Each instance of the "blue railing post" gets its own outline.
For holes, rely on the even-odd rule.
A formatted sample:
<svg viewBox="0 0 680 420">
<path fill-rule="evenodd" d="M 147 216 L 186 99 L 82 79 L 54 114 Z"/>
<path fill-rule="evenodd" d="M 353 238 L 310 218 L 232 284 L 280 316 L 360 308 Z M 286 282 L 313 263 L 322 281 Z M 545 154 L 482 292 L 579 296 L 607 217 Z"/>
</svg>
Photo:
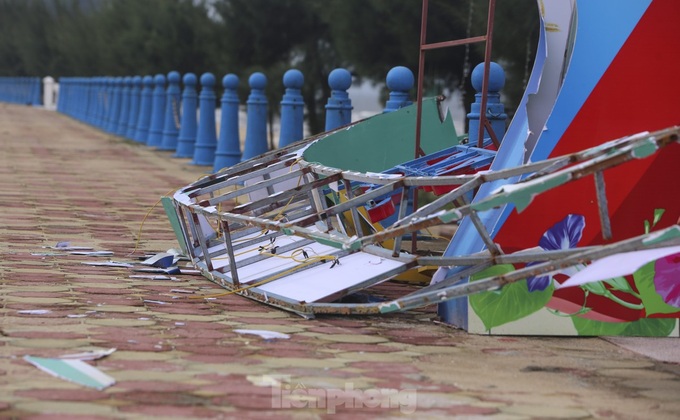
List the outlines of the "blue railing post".
<svg viewBox="0 0 680 420">
<path fill-rule="evenodd" d="M 328 82 L 331 89 L 331 95 L 328 99 L 326 106 L 326 115 L 325 132 L 347 124 L 351 123 L 351 112 L 353 108 L 347 91 L 350 87 L 352 82 L 352 76 L 348 70 L 340 68 L 332 70 L 328 77 Z"/>
<path fill-rule="evenodd" d="M 414 82 L 414 76 L 411 70 L 402 66 L 396 66 L 389 71 L 386 77 L 386 84 L 390 92 L 384 111 L 385 113 L 395 111 L 403 107 L 409 106 L 413 103 L 409 98 L 409 91 L 413 88 Z"/>
<path fill-rule="evenodd" d="M 86 79 L 78 77 L 73 79 L 73 83 L 71 89 L 73 93 L 72 100 L 70 105 L 72 117 L 81 121 L 84 121 L 87 107 L 86 82 Z"/>
<path fill-rule="evenodd" d="M 109 111 L 109 122 L 107 131 L 112 134 L 115 134 L 117 131 L 117 127 L 120 115 L 121 101 L 122 78 L 119 77 L 111 79 L 112 89 L 112 101 L 111 108 Z"/>
<path fill-rule="evenodd" d="M 99 108 L 98 87 L 98 78 L 94 77 L 88 78 L 89 104 L 90 102 L 89 108 L 87 112 L 88 116 L 88 122 L 93 126 L 97 127 L 98 112 Z"/>
<path fill-rule="evenodd" d="M 109 123 L 109 109 L 111 109 L 111 102 L 113 101 L 113 97 L 111 94 L 111 81 L 109 77 L 101 77 L 102 101 L 102 108 L 99 114 L 100 122 L 99 128 L 105 131 Z M 58 100 L 62 99 L 63 94 L 60 83 L 59 90 L 59 96 Z"/>
<path fill-rule="evenodd" d="M 56 102 L 56 106 L 57 112 L 64 113 L 64 103 L 63 98 L 67 89 L 67 85 L 68 83 L 66 78 L 63 77 L 59 79 L 59 87 L 60 91 Z M 7 93 L 3 94 L 3 100 L 10 101 Z M 0 84 L 4 82 L 0 79 Z"/>
<path fill-rule="evenodd" d="M 286 72 L 283 77 L 283 82 L 285 90 L 281 103 L 281 110 L 280 133 L 278 147 L 281 148 L 290 144 L 303 138 L 304 101 L 301 93 L 301 89 L 304 82 L 304 76 L 299 70 L 291 69 Z"/>
<path fill-rule="evenodd" d="M 141 92 L 142 80 L 141 76 L 137 75 L 132 78 L 130 96 L 130 104 L 128 117 L 127 130 L 124 136 L 130 140 L 134 140 L 135 133 L 137 125 L 137 121 L 139 113 L 141 96 Z"/>
<path fill-rule="evenodd" d="M 95 105 L 93 113 L 93 124 L 100 129 L 102 129 L 103 123 L 103 103 L 104 99 L 103 92 L 103 79 L 100 77 L 96 77 L 93 82 L 94 96 L 94 101 Z M 60 91 L 59 95 L 60 97 L 62 93 Z"/>
<path fill-rule="evenodd" d="M 88 107 L 85 112 L 86 112 L 86 122 L 96 127 L 96 116 L 98 104 L 97 97 L 96 82 L 96 78 L 92 77 L 86 79 L 87 92 L 88 100 Z"/>
<path fill-rule="evenodd" d="M 247 102 L 247 110 L 246 133 L 244 144 L 244 150 L 242 160 L 246 160 L 262 154 L 268 151 L 267 140 L 267 100 L 264 92 L 267 82 L 267 78 L 263 73 L 255 72 L 249 77 L 249 85 L 251 89 Z"/>
<path fill-rule="evenodd" d="M 32 102 L 34 106 L 38 106 L 42 104 L 41 93 L 41 82 L 40 78 L 34 76 L 33 81 L 32 98 Z"/>
<path fill-rule="evenodd" d="M 239 123 L 239 99 L 237 90 L 239 81 L 238 77 L 234 74 L 226 74 L 221 81 L 224 88 L 224 92 L 221 99 L 221 108 L 220 131 L 213 168 L 213 172 L 216 172 L 222 168 L 232 166 L 239 162 L 241 158 Z"/>
<path fill-rule="evenodd" d="M 215 76 L 211 73 L 205 73 L 200 77 L 201 87 L 201 91 L 199 97 L 199 117 L 198 132 L 195 146 L 193 162 L 194 165 L 200 165 L 213 166 L 215 158 L 215 151 L 217 142 L 215 117 L 216 97 L 214 90 L 215 82 Z"/>
<path fill-rule="evenodd" d="M 70 101 L 66 99 L 71 98 L 72 94 L 71 95 L 72 90 L 71 88 L 73 85 L 73 77 L 64 77 L 64 93 L 63 100 L 61 103 L 61 110 L 64 114 L 68 115 L 72 112 L 69 106 Z"/>
<path fill-rule="evenodd" d="M 194 154 L 194 149 L 197 133 L 197 96 L 196 89 L 197 79 L 195 74 L 191 73 L 186 73 L 183 78 L 184 89 L 183 89 L 181 102 L 182 108 L 179 134 L 175 157 L 180 158 L 192 158 Z"/>
<path fill-rule="evenodd" d="M 89 112 L 91 105 L 89 92 L 90 84 L 90 78 L 80 78 L 79 81 L 80 90 L 80 94 L 82 98 L 82 108 L 80 109 L 79 116 L 80 120 L 87 123 L 89 122 Z"/>
<path fill-rule="evenodd" d="M 119 119 L 117 126 L 116 134 L 119 136 L 124 136 L 127 131 L 127 123 L 129 115 L 130 93 L 131 77 L 127 76 L 122 79 L 121 100 L 121 109 Z"/>
<path fill-rule="evenodd" d="M 166 93 L 165 91 L 166 77 L 162 74 L 157 74 L 154 78 L 154 84 L 151 119 L 148 138 L 146 144 L 150 147 L 157 147 L 161 145 L 165 116 Z"/>
<path fill-rule="evenodd" d="M 142 78 L 143 87 L 140 96 L 140 110 L 134 139 L 138 142 L 142 143 L 146 143 L 148 139 L 150 122 L 151 119 L 153 96 L 152 90 L 154 81 L 152 76 L 147 75 Z"/>
<path fill-rule="evenodd" d="M 180 84 L 180 74 L 176 71 L 172 71 L 167 75 L 168 85 L 166 95 L 166 105 L 164 125 L 161 144 L 159 150 L 175 151 L 177 147 L 180 119 L 180 97 L 181 93 Z"/>
<path fill-rule="evenodd" d="M 85 113 L 87 108 L 87 95 L 85 95 L 85 82 L 84 78 L 77 78 L 76 83 L 76 89 L 78 101 L 77 102 L 77 106 L 75 110 L 74 117 L 81 121 L 84 120 Z"/>
<path fill-rule="evenodd" d="M 69 111 L 69 115 L 75 118 L 78 118 L 81 107 L 82 100 L 80 96 L 79 86 L 80 78 L 73 78 L 70 90 L 72 92 L 71 96 L 72 100 L 70 102 Z"/>
<path fill-rule="evenodd" d="M 109 123 L 109 114 L 112 107 L 113 97 L 112 82 L 112 78 L 104 76 L 106 77 L 102 77 L 103 106 L 102 113 L 102 123 L 100 128 L 104 131 L 108 131 Z M 60 93 L 58 101 L 67 100 L 68 93 L 68 89 L 62 89 L 62 83 L 60 83 Z"/>
<path fill-rule="evenodd" d="M 76 78 L 73 87 L 74 94 L 75 100 L 72 105 L 73 105 L 72 110 L 72 116 L 77 119 L 80 119 L 82 114 L 84 99 L 82 93 L 82 78 Z"/>
<path fill-rule="evenodd" d="M 64 90 L 63 95 L 60 95 L 60 111 L 68 115 L 70 111 L 68 104 L 68 99 L 70 98 L 71 94 L 72 78 L 63 78 Z"/>
<path fill-rule="evenodd" d="M 488 87 L 486 115 L 497 138 L 500 142 L 505 133 L 507 115 L 504 111 L 504 106 L 500 101 L 500 91 L 503 87 L 505 83 L 505 74 L 501 66 L 491 61 L 488 82 Z M 481 108 L 483 76 L 484 76 L 484 63 L 479 63 L 473 70 L 471 76 L 471 83 L 476 92 L 475 96 L 475 100 L 471 105 L 471 112 L 467 114 L 468 122 L 468 136 L 470 144 L 476 144 L 479 134 L 479 124 Z M 484 133 L 485 142 L 491 137 L 485 128 Z"/>
<path fill-rule="evenodd" d="M 101 130 L 105 130 L 108 123 L 108 111 L 110 107 L 111 99 L 109 88 L 109 77 L 100 77 L 100 98 L 101 104 L 99 114 L 99 121 L 100 119 L 99 127 Z M 63 98 L 62 97 L 61 86 L 60 87 L 59 99 Z"/>
</svg>

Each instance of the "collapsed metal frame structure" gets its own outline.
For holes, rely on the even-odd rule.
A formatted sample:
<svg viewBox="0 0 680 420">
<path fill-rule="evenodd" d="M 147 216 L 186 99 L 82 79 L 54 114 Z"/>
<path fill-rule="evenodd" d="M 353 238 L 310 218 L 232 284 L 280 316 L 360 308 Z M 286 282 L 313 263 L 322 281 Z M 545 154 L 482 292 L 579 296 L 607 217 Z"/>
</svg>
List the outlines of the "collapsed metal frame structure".
<svg viewBox="0 0 680 420">
<path fill-rule="evenodd" d="M 506 284 L 618 253 L 680 244 L 680 227 L 675 225 L 660 231 L 606 245 L 555 251 L 526 250 L 505 255 L 481 222 L 479 213 L 503 205 L 512 204 L 520 211 L 530 203 L 532 197 L 570 182 L 592 175 L 595 183 L 603 238 L 611 237 L 603 172 L 632 160 L 663 152 L 664 146 L 679 142 L 680 128 L 674 127 L 652 133 L 642 133 L 612 141 L 584 151 L 499 171 L 484 171 L 468 175 L 426 177 L 383 173 L 363 173 L 333 168 L 304 160 L 304 148 L 334 132 L 313 137 L 207 176 L 177 191 L 165 206 L 183 249 L 205 277 L 231 292 L 308 317 L 320 314 L 376 314 L 408 310 L 479 292 L 497 289 Z M 269 284 L 304 273 L 313 273 L 314 284 L 321 286 L 325 280 L 320 269 L 346 263 L 362 255 L 386 262 L 384 270 L 341 288 L 317 301 L 307 301 L 266 290 Z M 446 257 L 403 252 L 402 237 L 433 226 L 454 223 L 468 216 L 488 249 L 481 254 Z M 414 290 L 395 300 L 366 303 L 342 303 L 337 298 L 369 288 L 407 270 L 431 266 L 463 268 L 439 283 Z M 400 203 L 397 221 L 381 230 L 372 230 L 364 215 L 367 202 L 392 197 Z M 451 190 L 427 205 L 407 213 L 407 199 L 412 190 L 444 186 Z M 495 276 L 469 283 L 461 281 L 496 264 L 541 262 L 500 276 Z M 521 177 L 522 181 L 501 187 L 484 200 L 470 204 L 465 196 L 487 182 Z M 280 257 L 291 260 L 268 271 L 256 268 Z"/>
</svg>

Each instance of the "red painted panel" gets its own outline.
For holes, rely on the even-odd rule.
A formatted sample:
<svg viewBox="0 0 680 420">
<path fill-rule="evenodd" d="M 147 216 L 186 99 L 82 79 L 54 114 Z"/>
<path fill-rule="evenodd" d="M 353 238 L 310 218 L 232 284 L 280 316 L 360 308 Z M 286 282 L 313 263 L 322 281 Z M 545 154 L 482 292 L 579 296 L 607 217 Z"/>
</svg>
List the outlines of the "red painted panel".
<svg viewBox="0 0 680 420">
<path fill-rule="evenodd" d="M 609 140 L 643 131 L 651 131 L 680 124 L 680 32 L 675 24 L 680 17 L 680 2 L 673 0 L 654 0 L 650 6 L 552 152 L 551 157 L 585 149 Z M 674 144 L 653 157 L 629 163 L 607 172 L 605 178 L 614 238 L 618 240 L 644 233 L 643 220 L 652 219 L 654 208 L 665 208 L 666 213 L 658 226 L 663 227 L 677 222 L 680 211 L 680 195 L 677 183 L 680 178 L 680 145 Z M 530 207 L 520 214 L 514 210 L 494 239 L 508 252 L 536 245 L 544 231 L 569 213 L 581 214 L 586 217 L 586 226 L 580 246 L 602 243 L 594 184 L 592 176 L 537 197 Z"/>
</svg>

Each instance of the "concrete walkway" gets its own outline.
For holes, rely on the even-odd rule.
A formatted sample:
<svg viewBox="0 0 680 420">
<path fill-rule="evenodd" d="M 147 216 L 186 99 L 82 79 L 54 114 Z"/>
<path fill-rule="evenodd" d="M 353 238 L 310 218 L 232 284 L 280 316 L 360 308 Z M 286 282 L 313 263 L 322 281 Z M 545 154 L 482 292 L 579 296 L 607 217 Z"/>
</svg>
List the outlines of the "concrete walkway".
<svg viewBox="0 0 680 420">
<path fill-rule="evenodd" d="M 105 134 L 62 115 L 36 108 L 0 104 L 0 338 L 0 418 L 310 418 L 410 418 L 499 418 L 506 419 L 563 418 L 672 419 L 680 417 L 680 369 L 676 339 L 619 341 L 636 352 L 600 338 L 518 337 L 473 336 L 436 322 L 435 308 L 406 314 L 367 318 L 328 317 L 308 321 L 234 295 L 207 300 L 193 297 L 222 291 L 200 276 L 178 276 L 178 281 L 131 279 L 129 269 L 83 265 L 83 261 L 132 260 L 137 256 L 178 247 L 160 205 L 148 214 L 135 252 L 140 225 L 159 197 L 200 177 L 209 168 L 189 166 L 187 161 Z M 110 356 L 88 363 L 116 379 L 116 384 L 101 391 L 83 387 L 52 376 L 23 361 L 25 355 L 47 357 L 105 348 L 117 348 Z M 60 241 L 114 252 L 114 256 L 40 255 Z M 290 334 L 290 339 L 264 340 L 258 336 L 237 334 L 234 329 L 270 330 Z M 667 347 L 663 361 L 653 353 L 642 355 L 641 351 Z"/>
</svg>

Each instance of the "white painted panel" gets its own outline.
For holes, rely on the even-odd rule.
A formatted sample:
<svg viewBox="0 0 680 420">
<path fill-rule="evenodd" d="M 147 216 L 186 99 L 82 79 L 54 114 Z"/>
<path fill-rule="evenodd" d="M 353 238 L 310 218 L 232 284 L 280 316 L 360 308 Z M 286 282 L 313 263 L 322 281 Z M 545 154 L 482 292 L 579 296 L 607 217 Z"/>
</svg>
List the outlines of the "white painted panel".
<svg viewBox="0 0 680 420">
<path fill-rule="evenodd" d="M 262 291 L 272 293 L 301 302 L 315 302 L 398 268 L 404 266 L 402 262 L 386 259 L 367 253 L 360 252 L 340 258 L 340 264 L 331 269 L 329 263 L 298 272 L 258 287 Z"/>
<path fill-rule="evenodd" d="M 267 239 L 256 243 L 241 249 L 235 250 L 235 260 L 238 262 L 258 255 L 260 247 L 269 247 L 271 242 Z M 297 236 L 280 236 L 276 238 L 275 245 L 281 246 L 290 244 L 305 239 Z M 229 265 L 229 259 L 226 254 L 222 256 L 212 258 L 211 260 L 215 269 Z M 258 232 L 257 234 L 249 235 L 239 239 L 235 242 L 241 241 L 241 242 L 255 238 L 260 235 Z M 325 247 L 321 250 L 326 253 L 331 252 L 326 250 L 338 250 L 335 248 L 329 247 Z M 318 247 L 321 245 L 314 243 L 306 246 L 313 246 Z M 224 245 L 220 245 L 218 248 L 222 250 L 224 249 Z M 289 255 L 293 251 L 281 255 Z M 284 260 L 281 258 L 272 257 L 279 260 Z M 318 254 L 322 256 L 326 254 Z M 316 252 L 320 252 L 315 249 Z M 314 255 L 312 252 L 310 255 Z"/>
<path fill-rule="evenodd" d="M 270 187 L 274 193 L 279 193 L 296 188 L 296 187 L 303 182 L 298 178 L 294 178 L 273 185 Z M 269 175 L 270 179 L 276 178 L 301 169 L 299 164 L 295 164 L 290 167 L 272 171 Z M 249 198 L 251 202 L 265 199 L 271 195 L 267 188 L 263 188 L 256 190 L 249 193 Z M 249 186 L 265 180 L 264 176 L 257 176 L 259 177 L 254 177 L 245 181 L 245 185 Z"/>
<path fill-rule="evenodd" d="M 262 279 L 269 275 L 273 275 L 281 271 L 293 268 L 300 263 L 288 258 L 270 257 L 268 258 L 238 269 L 239 279 L 240 283 L 248 283 L 258 279 Z M 318 255 L 331 255 L 340 251 L 336 248 L 316 243 L 312 243 L 304 246 L 310 257 Z M 293 251 L 280 254 L 283 257 L 290 256 Z M 326 268 L 330 267 L 330 262 L 324 265 Z M 248 256 L 256 255 L 256 252 Z"/>
</svg>

